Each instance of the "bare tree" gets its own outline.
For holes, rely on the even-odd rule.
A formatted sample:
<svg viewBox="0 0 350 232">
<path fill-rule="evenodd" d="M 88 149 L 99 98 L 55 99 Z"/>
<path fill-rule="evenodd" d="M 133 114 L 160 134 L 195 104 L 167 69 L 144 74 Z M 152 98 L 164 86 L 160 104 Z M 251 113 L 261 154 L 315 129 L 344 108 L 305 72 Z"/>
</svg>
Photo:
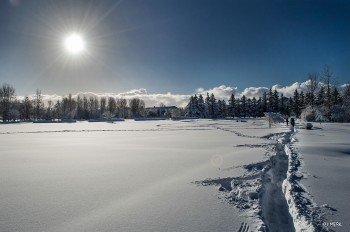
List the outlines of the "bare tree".
<svg viewBox="0 0 350 232">
<path fill-rule="evenodd" d="M 119 98 L 118 100 L 117 98 L 117 102 L 118 116 L 120 117 L 124 117 L 122 118 L 126 117 L 126 116 L 127 100 L 123 98 Z"/>
<path fill-rule="evenodd" d="M 93 107 L 94 115 L 95 118 L 99 118 L 100 116 L 100 110 L 99 112 L 100 107 L 98 98 L 95 96 L 94 99 L 94 103 Z"/>
<path fill-rule="evenodd" d="M 58 119 L 62 119 L 62 105 L 61 101 L 58 100 L 54 106 L 54 117 Z"/>
<path fill-rule="evenodd" d="M 98 97 L 91 97 L 93 96 L 89 97 L 89 101 L 88 106 L 89 106 L 90 118 L 97 118 L 99 113 L 99 102 L 97 98 Z"/>
<path fill-rule="evenodd" d="M 11 106 L 13 103 L 15 99 L 15 89 L 14 87 L 9 85 L 10 84 L 3 84 L 3 85 L 0 89 L 0 110 L 3 122 L 11 120 L 10 119 L 10 115 Z"/>
<path fill-rule="evenodd" d="M 325 65 L 323 73 L 323 82 L 325 85 L 325 97 L 324 101 L 326 108 L 327 112 L 326 113 L 328 118 L 330 119 L 331 109 L 333 104 L 332 103 L 332 93 L 334 90 L 336 83 L 335 85 L 335 81 L 333 73 L 331 70 L 329 65 Z"/>
<path fill-rule="evenodd" d="M 51 120 L 53 115 L 53 103 L 51 99 L 48 101 L 48 105 L 46 111 L 46 118 L 47 120 Z"/>
<path fill-rule="evenodd" d="M 90 118 L 89 111 L 89 104 L 88 100 L 86 96 L 83 96 L 82 104 L 83 114 L 84 119 L 86 119 Z"/>
<path fill-rule="evenodd" d="M 23 119 L 26 120 L 30 120 L 32 116 L 33 110 L 33 105 L 31 100 L 30 100 L 28 96 L 26 96 L 23 102 Z"/>
<path fill-rule="evenodd" d="M 75 118 L 74 117 L 76 113 L 77 105 L 77 104 L 76 100 L 72 97 L 72 93 L 71 95 L 70 92 L 68 96 L 63 98 L 62 101 L 62 106 L 63 114 L 64 118 L 69 119 Z"/>
<path fill-rule="evenodd" d="M 113 117 L 115 115 L 116 109 L 117 108 L 116 101 L 113 97 L 109 97 L 108 99 L 107 108 L 108 106 L 109 117 Z"/>
<path fill-rule="evenodd" d="M 80 119 L 84 118 L 83 102 L 83 99 L 78 95 L 76 102 L 77 102 L 77 118 Z"/>
<path fill-rule="evenodd" d="M 107 104 L 107 101 L 105 97 L 102 97 L 100 100 L 100 114 L 102 117 L 105 113 Z"/>
<path fill-rule="evenodd" d="M 33 100 L 34 110 L 34 116 L 36 120 L 40 119 L 42 115 L 42 112 L 44 107 L 43 98 L 41 94 L 41 90 L 37 89 L 36 92 L 36 93 Z"/>
<path fill-rule="evenodd" d="M 143 115 L 144 111 L 145 105 L 144 101 L 138 98 L 131 98 L 129 102 L 129 106 L 133 117 L 139 117 Z"/>
</svg>

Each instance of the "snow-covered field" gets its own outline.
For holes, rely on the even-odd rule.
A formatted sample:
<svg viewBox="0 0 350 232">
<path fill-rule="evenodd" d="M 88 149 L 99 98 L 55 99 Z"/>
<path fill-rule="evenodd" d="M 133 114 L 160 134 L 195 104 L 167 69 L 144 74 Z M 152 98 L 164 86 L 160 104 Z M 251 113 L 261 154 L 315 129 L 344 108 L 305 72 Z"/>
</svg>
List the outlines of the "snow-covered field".
<svg viewBox="0 0 350 232">
<path fill-rule="evenodd" d="M 132 121 L 127 120 L 123 122 L 108 123 L 104 122 L 88 122 L 49 124 L 36 124 L 28 123 L 0 125 L 0 231 L 238 231 L 242 232 L 262 230 L 267 227 L 272 231 L 295 231 L 293 223 L 298 212 L 291 216 L 288 211 L 294 212 L 292 203 L 300 199 L 285 192 L 294 184 L 309 186 L 321 197 L 324 190 L 316 184 L 293 178 L 307 165 L 291 170 L 292 154 L 302 153 L 302 145 L 295 141 L 294 137 L 300 141 L 301 131 L 295 135 L 291 129 L 283 125 L 274 125 L 271 129 L 265 120 L 254 120 L 238 121 L 234 120 Z M 330 201 L 321 201 L 315 196 L 316 204 L 326 204 L 337 209 L 334 214 L 343 212 L 339 206 Z M 339 193 L 338 197 L 346 197 L 347 193 Z M 346 223 L 344 214 L 341 222 Z M 290 201 L 285 201 L 285 194 Z M 282 193 L 282 182 L 285 189 Z M 315 172 L 315 176 L 323 176 Z"/>
</svg>

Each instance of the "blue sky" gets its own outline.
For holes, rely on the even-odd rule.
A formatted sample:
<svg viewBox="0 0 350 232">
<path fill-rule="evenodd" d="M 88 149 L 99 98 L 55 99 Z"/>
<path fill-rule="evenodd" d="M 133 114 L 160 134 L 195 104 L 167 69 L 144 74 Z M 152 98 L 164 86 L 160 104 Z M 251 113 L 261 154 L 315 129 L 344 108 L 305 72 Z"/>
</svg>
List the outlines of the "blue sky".
<svg viewBox="0 0 350 232">
<path fill-rule="evenodd" d="M 31 94 L 38 88 L 49 94 L 58 94 L 75 93 L 80 91 L 103 92 L 123 92 L 133 89 L 145 88 L 148 92 L 190 94 L 199 88 L 208 89 L 223 85 L 237 87 L 242 90 L 247 87 L 260 86 L 270 87 L 276 84 L 287 86 L 297 82 L 305 81 L 309 72 L 321 72 L 325 63 L 330 65 L 340 85 L 350 80 L 350 1 L 294 0 L 265 0 L 141 0 L 62 0 L 58 1 L 50 0 L 8 0 L 0 2 L 0 83 L 9 83 L 16 87 L 17 94 Z M 68 56 L 62 46 L 64 36 L 73 31 L 81 32 L 87 43 L 86 54 L 74 57 Z"/>
</svg>

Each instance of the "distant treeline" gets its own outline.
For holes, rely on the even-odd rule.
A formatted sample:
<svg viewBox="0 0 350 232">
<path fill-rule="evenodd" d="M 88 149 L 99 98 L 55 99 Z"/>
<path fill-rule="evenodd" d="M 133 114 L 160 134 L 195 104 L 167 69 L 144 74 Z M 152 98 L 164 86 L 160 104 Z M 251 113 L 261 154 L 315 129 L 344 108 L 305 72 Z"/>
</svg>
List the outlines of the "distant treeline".
<svg viewBox="0 0 350 232">
<path fill-rule="evenodd" d="M 263 117 L 265 112 L 276 112 L 288 116 L 294 116 L 302 119 L 306 121 L 325 121 L 350 122 L 350 85 L 348 84 L 342 87 L 340 92 L 336 86 L 334 78 L 329 66 L 325 66 L 322 74 L 312 73 L 308 74 L 307 88 L 306 92 L 295 90 L 293 97 L 287 97 L 275 90 L 270 89 L 268 92 L 264 92 L 262 97 L 256 98 L 248 98 L 244 95 L 239 98 L 232 94 L 228 101 L 216 99 L 213 93 L 205 95 L 205 99 L 202 95 L 198 95 L 191 96 L 188 104 L 185 109 L 186 116 L 204 118 L 244 117 Z M 320 78 L 323 82 L 319 81 Z"/>
<path fill-rule="evenodd" d="M 177 117 L 182 116 L 204 118 L 245 117 L 263 117 L 265 112 L 273 112 L 280 113 L 287 116 L 294 116 L 309 121 L 327 121 L 350 122 L 350 84 L 346 84 L 340 90 L 336 87 L 332 72 L 328 66 L 325 66 L 322 74 L 313 73 L 309 73 L 306 92 L 295 90 L 294 95 L 288 98 L 284 96 L 276 90 L 271 89 L 258 98 L 248 98 L 244 95 L 239 98 L 232 94 L 227 102 L 223 99 L 216 100 L 214 93 L 207 93 L 205 98 L 201 95 L 195 95 L 190 97 L 189 102 L 185 109 L 179 108 L 168 108 L 164 106 L 147 110 L 145 107 L 145 102 L 139 98 L 134 98 L 127 100 L 123 98 L 106 97 L 100 97 L 102 98 L 81 96 L 74 97 L 70 94 L 55 102 L 49 101 L 44 106 L 43 98 L 40 90 L 37 90 L 35 95 L 31 99 L 27 96 L 22 100 L 17 99 L 15 93 L 15 88 L 8 84 L 3 84 L 0 88 L 0 118 L 5 122 L 20 120 L 24 121 L 35 120 L 93 119 L 100 118 L 111 118 L 116 117 L 120 118 L 151 117 Z"/>
<path fill-rule="evenodd" d="M 139 117 L 144 115 L 145 105 L 144 101 L 138 98 L 133 98 L 128 101 L 122 98 L 118 99 L 111 97 L 107 98 L 87 97 L 86 96 L 73 98 L 71 94 L 54 103 L 50 99 L 45 107 L 42 95 L 40 90 L 37 90 L 35 95 L 31 99 L 27 96 L 21 101 L 18 100 L 15 95 L 15 88 L 8 84 L 3 84 L 0 90 L 0 116 L 4 122 L 19 120 L 27 121 L 30 120 L 50 120 L 57 119 L 61 120 L 66 119 L 90 119 L 106 117 L 108 118 L 115 117 Z"/>
</svg>

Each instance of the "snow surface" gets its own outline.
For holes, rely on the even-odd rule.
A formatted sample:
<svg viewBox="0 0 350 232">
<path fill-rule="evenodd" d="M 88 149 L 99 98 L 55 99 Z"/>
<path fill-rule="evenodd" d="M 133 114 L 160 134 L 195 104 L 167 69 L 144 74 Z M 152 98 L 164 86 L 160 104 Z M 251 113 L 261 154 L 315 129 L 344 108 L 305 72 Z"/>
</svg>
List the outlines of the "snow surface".
<svg viewBox="0 0 350 232">
<path fill-rule="evenodd" d="M 349 140 L 350 130 L 350 124 L 325 123 L 321 124 L 315 122 L 312 130 L 298 129 L 296 134 L 295 151 L 299 156 L 300 162 L 299 175 L 300 179 L 299 184 L 303 198 L 311 204 L 306 208 L 312 216 L 311 220 L 318 231 L 322 230 L 337 231 L 349 231 L 350 225 L 349 219 L 350 215 L 349 211 L 350 207 L 349 198 L 350 200 L 350 187 L 348 182 L 350 171 L 350 144 Z"/>
<path fill-rule="evenodd" d="M 90 123 L 86 122 L 51 124 L 36 124 L 28 123 L 0 125 L 0 231 L 231 231 L 239 228 L 241 220 L 237 209 L 217 199 L 217 188 L 201 188 L 191 182 L 211 177 L 240 174 L 236 169 L 222 170 L 224 169 L 249 163 L 264 156 L 264 150 L 252 149 L 253 153 L 244 148 L 234 149 L 236 144 L 248 143 L 246 139 L 216 127 L 234 124 L 231 120 L 222 125 L 213 121 L 151 121 L 137 122 L 128 120 L 124 122 L 108 123 Z M 256 139 L 249 139 L 255 145 Z"/>
<path fill-rule="evenodd" d="M 282 124 L 273 125 L 270 129 L 266 120 L 212 120 L 188 119 L 179 121 L 162 120 L 152 121 L 88 122 L 45 124 L 21 123 L 0 125 L 0 231 L 237 231 L 241 232 L 254 231 L 313 231 L 317 225 L 328 221 L 306 216 L 314 204 L 313 197 L 295 195 L 293 190 L 301 186 L 311 186 L 311 190 L 318 189 L 317 184 L 306 182 L 299 177 L 303 167 L 313 172 L 306 164 L 299 166 L 301 154 L 304 145 L 300 143 L 301 129 L 299 134 Z M 318 199 L 315 194 L 315 201 L 319 204 L 328 204 L 321 207 L 325 211 L 336 208 L 334 215 L 339 212 L 343 213 L 346 205 L 339 206 L 331 201 Z M 324 215 L 322 210 L 314 211 L 314 216 Z M 315 175 L 323 177 L 321 172 L 316 167 Z M 347 197 L 340 192 L 338 202 Z M 313 203 L 307 204 L 298 204 L 301 200 Z M 316 191 L 317 195 L 323 199 L 323 195 Z M 304 133 L 317 132 L 313 130 Z M 310 150 L 317 150 L 316 146 Z M 345 129 L 343 137 L 347 134 Z"/>
</svg>

